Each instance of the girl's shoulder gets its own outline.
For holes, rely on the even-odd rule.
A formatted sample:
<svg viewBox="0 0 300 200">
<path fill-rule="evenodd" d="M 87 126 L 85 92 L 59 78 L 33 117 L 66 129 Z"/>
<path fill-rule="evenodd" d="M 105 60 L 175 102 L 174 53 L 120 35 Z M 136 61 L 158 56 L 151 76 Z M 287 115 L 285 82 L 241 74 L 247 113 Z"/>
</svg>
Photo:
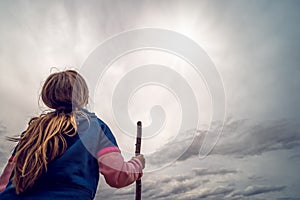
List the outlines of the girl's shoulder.
<svg viewBox="0 0 300 200">
<path fill-rule="evenodd" d="M 118 146 L 114 135 L 107 123 L 99 117 L 93 112 L 87 111 L 89 110 L 83 109 L 84 113 L 82 116 L 82 114 L 76 117 L 77 121 L 78 129 L 78 134 L 81 135 L 93 135 L 92 138 L 96 137 L 97 136 L 98 137 L 97 141 L 101 140 L 101 143 L 109 143 L 113 145 L 114 146 Z"/>
</svg>

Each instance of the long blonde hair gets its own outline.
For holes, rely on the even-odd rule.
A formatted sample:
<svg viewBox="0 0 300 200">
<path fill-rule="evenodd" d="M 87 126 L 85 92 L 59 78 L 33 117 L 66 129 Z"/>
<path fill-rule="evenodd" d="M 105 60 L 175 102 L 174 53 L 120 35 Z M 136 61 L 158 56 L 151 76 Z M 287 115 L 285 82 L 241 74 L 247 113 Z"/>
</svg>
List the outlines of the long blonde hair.
<svg viewBox="0 0 300 200">
<path fill-rule="evenodd" d="M 64 137 L 71 137 L 76 134 L 77 128 L 73 110 L 76 110 L 86 106 L 88 102 L 88 88 L 86 83 L 82 76 L 73 70 L 66 70 L 66 71 L 54 73 L 49 76 L 42 87 L 41 97 L 45 105 L 54 110 L 54 111 L 32 118 L 29 122 L 27 130 L 18 138 L 12 138 L 10 139 L 18 142 L 14 159 L 15 164 L 13 178 L 13 184 L 16 190 L 16 193 L 19 194 L 32 187 L 41 174 L 47 171 L 47 164 L 57 157 L 63 154 L 67 148 L 67 143 Z"/>
</svg>

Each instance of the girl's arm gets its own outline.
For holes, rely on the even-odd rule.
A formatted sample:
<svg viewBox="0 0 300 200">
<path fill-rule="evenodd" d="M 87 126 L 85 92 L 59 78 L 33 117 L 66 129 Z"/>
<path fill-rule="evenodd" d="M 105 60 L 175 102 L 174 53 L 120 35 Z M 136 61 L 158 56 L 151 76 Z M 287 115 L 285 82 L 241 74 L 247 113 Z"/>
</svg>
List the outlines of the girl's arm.
<svg viewBox="0 0 300 200">
<path fill-rule="evenodd" d="M 115 148 L 115 150 L 105 153 L 104 154 L 98 153 L 98 158 L 99 170 L 101 174 L 103 174 L 106 181 L 111 187 L 120 188 L 129 185 L 134 182 L 138 179 L 142 177 L 143 173 L 142 174 L 142 170 L 144 167 L 144 160 L 143 156 L 135 157 L 130 160 L 127 162 L 125 162 L 123 157 L 120 152 L 119 148 Z"/>
<path fill-rule="evenodd" d="M 9 181 L 9 179 L 13 170 L 14 166 L 13 159 L 13 157 L 11 157 L 8 162 L 3 171 L 1 176 L 0 177 L 0 192 L 2 192 L 6 187 Z"/>
</svg>

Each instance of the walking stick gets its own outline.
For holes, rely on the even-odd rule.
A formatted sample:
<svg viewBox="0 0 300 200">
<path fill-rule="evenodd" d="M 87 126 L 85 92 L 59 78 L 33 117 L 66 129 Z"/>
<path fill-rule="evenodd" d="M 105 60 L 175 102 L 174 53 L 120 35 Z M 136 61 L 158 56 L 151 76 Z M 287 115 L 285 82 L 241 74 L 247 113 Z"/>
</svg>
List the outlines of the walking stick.
<svg viewBox="0 0 300 200">
<path fill-rule="evenodd" d="M 141 145 L 142 129 L 142 125 L 141 121 L 138 121 L 137 124 L 137 132 L 136 143 L 135 156 L 139 155 L 140 153 Z M 136 180 L 136 198 L 134 199 L 138 200 L 141 200 L 141 187 L 142 189 L 141 179 L 137 179 L 139 180 Z"/>
</svg>

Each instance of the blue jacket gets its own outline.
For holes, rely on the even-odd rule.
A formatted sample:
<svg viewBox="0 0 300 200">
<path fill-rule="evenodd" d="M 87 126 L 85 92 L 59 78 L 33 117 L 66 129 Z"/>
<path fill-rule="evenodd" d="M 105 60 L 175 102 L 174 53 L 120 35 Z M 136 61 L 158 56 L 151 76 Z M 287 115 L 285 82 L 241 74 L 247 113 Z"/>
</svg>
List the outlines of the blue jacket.
<svg viewBox="0 0 300 200">
<path fill-rule="evenodd" d="M 88 118 L 81 116 L 76 117 L 78 131 L 74 137 L 65 137 L 68 145 L 68 147 L 64 154 L 49 163 L 47 172 L 43 173 L 36 181 L 33 187 L 18 195 L 16 194 L 11 179 L 9 182 L 5 190 L 0 193 L 0 199 L 11 200 L 49 200 L 47 199 L 66 200 L 73 199 L 84 200 L 93 199 L 97 189 L 99 178 L 99 168 L 97 158 L 97 152 L 107 147 L 117 147 L 116 141 L 108 126 L 93 113 L 85 111 Z"/>
</svg>

